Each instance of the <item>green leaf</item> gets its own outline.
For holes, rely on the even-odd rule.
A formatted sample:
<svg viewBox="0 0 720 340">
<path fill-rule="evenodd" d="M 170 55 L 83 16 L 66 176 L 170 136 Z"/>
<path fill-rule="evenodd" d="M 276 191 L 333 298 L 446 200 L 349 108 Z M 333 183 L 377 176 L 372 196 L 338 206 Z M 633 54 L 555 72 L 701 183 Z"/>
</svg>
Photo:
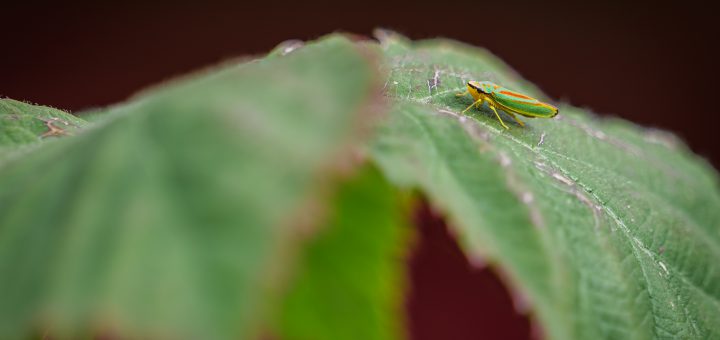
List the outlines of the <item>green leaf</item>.
<svg viewBox="0 0 720 340">
<path fill-rule="evenodd" d="M 505 131 L 488 108 L 474 109 L 463 116 L 460 112 L 473 102 L 469 97 L 456 97 L 468 80 L 489 80 L 506 87 L 547 101 L 547 97 L 486 51 L 446 40 L 412 42 L 391 33 L 379 32 L 390 75 L 385 84 L 385 92 L 397 103 L 371 149 L 372 156 L 393 182 L 404 187 L 418 187 L 447 214 L 470 260 L 478 263 L 489 262 L 509 279 L 521 304 L 528 304 L 536 314 L 549 338 L 573 339 L 720 338 L 720 227 L 720 197 L 717 173 L 669 134 L 642 128 L 618 119 L 600 119 L 584 110 L 562 103 L 557 119 L 526 119 L 525 129 L 503 116 L 512 129 Z"/>
<path fill-rule="evenodd" d="M 9 99 L 0 99 L 0 146 L 14 146 L 37 142 L 44 138 L 64 136 L 71 135 L 78 128 L 84 127 L 86 123 L 84 120 L 57 109 L 43 106 L 38 106 Z"/>
<path fill-rule="evenodd" d="M 310 44 L 286 42 L 261 59 L 230 63 L 143 91 L 127 103 L 93 111 L 90 124 L 61 111 L 9 100 L 0 101 L 0 338 L 19 338 L 38 333 L 60 338 L 105 335 L 126 338 L 255 338 L 275 335 L 288 339 L 389 339 L 402 337 L 401 296 L 404 288 L 402 262 L 408 239 L 406 192 L 418 189 L 446 213 L 469 259 L 476 265 L 492 264 L 514 289 L 519 306 L 535 313 L 549 339 L 719 338 L 720 330 L 720 196 L 717 173 L 671 135 L 616 119 L 599 119 L 587 111 L 563 104 L 556 119 L 527 119 L 524 129 L 503 116 L 513 129 L 506 131 L 487 108 L 460 113 L 472 100 L 455 96 L 469 80 L 489 80 L 548 102 L 547 96 L 484 50 L 445 40 L 413 42 L 388 32 L 380 32 L 381 48 L 370 42 L 354 43 L 335 35 Z M 376 115 L 386 110 L 378 95 L 382 86 L 392 105 L 391 114 L 368 144 L 368 132 Z M 377 167 L 366 165 L 363 146 Z M 385 80 L 376 76 L 384 70 L 390 74 Z"/>
<path fill-rule="evenodd" d="M 284 56 L 225 66 L 151 89 L 125 104 L 110 109 L 92 126 L 71 137 L 46 142 L 0 166 L 0 338 L 17 338 L 35 331 L 48 331 L 51 336 L 76 338 L 84 334 L 110 334 L 122 337 L 201 338 L 251 338 L 260 333 L 295 256 L 309 236 L 306 231 L 321 221 L 319 215 L 340 176 L 353 166 L 351 151 L 363 143 L 366 127 L 378 111 L 377 55 L 335 35 Z M 380 233 L 392 237 L 389 226 L 397 215 L 374 215 Z M 45 108 L 12 103 L 18 115 L 36 115 Z M 310 269 L 311 279 L 323 280 L 324 273 Z M 384 193 L 390 189 L 380 186 L 367 194 Z M 389 202 L 385 200 L 376 203 L 386 212 Z M 367 303 L 381 301 L 386 297 L 377 297 Z M 381 185 L 376 179 L 367 184 Z"/>
<path fill-rule="evenodd" d="M 68 136 L 76 133 L 78 129 L 85 127 L 87 124 L 84 120 L 57 109 L 29 104 L 9 99 L 0 99 L 0 161 L 8 155 L 26 146 L 37 144 L 43 140 Z"/>
<path fill-rule="evenodd" d="M 375 168 L 366 169 L 353 180 L 342 187 L 332 200 L 333 206 L 328 222 L 304 252 L 304 257 L 297 268 L 300 272 L 284 303 L 277 328 L 281 339 L 328 339 L 397 339 L 402 333 L 402 308 L 404 254 L 409 234 L 404 220 L 408 211 L 402 203 L 397 191 L 387 183 Z"/>
</svg>

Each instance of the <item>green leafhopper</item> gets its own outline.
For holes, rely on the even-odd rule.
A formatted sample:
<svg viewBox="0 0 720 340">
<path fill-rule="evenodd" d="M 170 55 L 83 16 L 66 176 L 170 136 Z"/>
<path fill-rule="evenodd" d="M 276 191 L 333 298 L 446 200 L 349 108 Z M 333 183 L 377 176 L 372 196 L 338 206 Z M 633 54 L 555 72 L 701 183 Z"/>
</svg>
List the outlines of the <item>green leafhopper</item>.
<svg viewBox="0 0 720 340">
<path fill-rule="evenodd" d="M 554 106 L 540 101 L 536 99 L 520 93 L 507 89 L 488 81 L 469 81 L 465 92 L 456 95 L 463 96 L 469 93 L 473 97 L 475 101 L 462 112 L 464 113 L 474 106 L 479 109 L 485 100 L 493 111 L 503 127 L 508 130 L 509 128 L 500 117 L 496 109 L 497 108 L 501 109 L 513 118 L 521 127 L 525 124 L 514 115 L 517 114 L 530 118 L 552 118 L 558 114 L 558 109 Z"/>
</svg>

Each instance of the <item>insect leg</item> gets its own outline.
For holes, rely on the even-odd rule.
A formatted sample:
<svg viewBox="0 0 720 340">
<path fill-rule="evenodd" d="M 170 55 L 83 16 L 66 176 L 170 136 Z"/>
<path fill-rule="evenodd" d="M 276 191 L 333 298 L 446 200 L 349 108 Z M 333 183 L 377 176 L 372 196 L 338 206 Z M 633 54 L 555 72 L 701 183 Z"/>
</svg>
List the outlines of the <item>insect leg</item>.
<svg viewBox="0 0 720 340">
<path fill-rule="evenodd" d="M 519 125 L 523 127 L 525 126 L 523 122 L 517 118 L 515 114 L 511 112 L 505 111 L 505 112 L 513 118 Z"/>
<path fill-rule="evenodd" d="M 488 105 L 493 111 L 503 127 L 506 129 L 508 129 L 510 128 L 506 125 L 505 124 L 501 118 L 493 105 L 489 103 L 491 105 Z"/>
<path fill-rule="evenodd" d="M 477 105 L 482 104 L 482 100 L 484 100 L 482 98 L 478 99 L 478 100 L 474 102 L 464 110 L 461 112 L 464 113 L 475 105 Z"/>
</svg>

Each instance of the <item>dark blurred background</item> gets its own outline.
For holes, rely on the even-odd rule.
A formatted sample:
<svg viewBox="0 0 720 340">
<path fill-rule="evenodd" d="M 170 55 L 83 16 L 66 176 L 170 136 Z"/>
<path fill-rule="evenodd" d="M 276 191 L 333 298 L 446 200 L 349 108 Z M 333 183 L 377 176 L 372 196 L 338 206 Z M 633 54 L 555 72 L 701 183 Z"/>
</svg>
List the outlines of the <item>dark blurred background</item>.
<svg viewBox="0 0 720 340">
<path fill-rule="evenodd" d="M 646 125 L 673 131 L 717 168 L 720 163 L 720 145 L 716 129 L 718 118 L 718 32 L 717 14 L 693 2 L 679 1 L 667 5 L 656 2 L 547 3 L 484 1 L 414 2 L 339 1 L 310 4 L 302 1 L 284 4 L 278 2 L 205 4 L 171 3 L 76 4 L 71 6 L 56 3 L 6 4 L 0 8 L 0 31 L 3 37 L 0 52 L 0 95 L 74 111 L 117 103 L 143 87 L 234 56 L 264 53 L 287 39 L 312 39 L 336 30 L 369 35 L 376 26 L 394 29 L 415 39 L 443 36 L 486 47 L 548 93 L 551 97 Z M 463 258 L 438 218 L 420 212 L 422 237 L 411 263 L 412 287 L 408 304 L 411 334 L 417 339 L 458 339 L 528 337 L 531 330 L 527 319 L 514 314 L 507 292 L 491 272 L 472 268 Z"/>
</svg>

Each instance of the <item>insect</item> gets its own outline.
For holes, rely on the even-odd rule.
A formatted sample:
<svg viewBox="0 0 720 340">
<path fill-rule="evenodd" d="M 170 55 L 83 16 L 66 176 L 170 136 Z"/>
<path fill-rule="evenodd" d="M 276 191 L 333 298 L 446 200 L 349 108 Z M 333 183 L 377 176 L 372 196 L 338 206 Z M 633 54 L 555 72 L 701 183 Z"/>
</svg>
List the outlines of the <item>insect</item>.
<svg viewBox="0 0 720 340">
<path fill-rule="evenodd" d="M 455 94 L 458 96 L 463 96 L 469 93 L 473 97 L 475 101 L 462 112 L 463 114 L 474 106 L 479 109 L 485 100 L 495 114 L 497 118 L 505 129 L 510 129 L 503 121 L 495 108 L 501 109 L 514 119 L 521 127 L 525 124 L 514 115 L 517 114 L 530 118 L 552 118 L 558 114 L 558 109 L 554 106 L 543 102 L 523 94 L 507 89 L 488 81 L 468 81 L 466 92 Z"/>
</svg>

